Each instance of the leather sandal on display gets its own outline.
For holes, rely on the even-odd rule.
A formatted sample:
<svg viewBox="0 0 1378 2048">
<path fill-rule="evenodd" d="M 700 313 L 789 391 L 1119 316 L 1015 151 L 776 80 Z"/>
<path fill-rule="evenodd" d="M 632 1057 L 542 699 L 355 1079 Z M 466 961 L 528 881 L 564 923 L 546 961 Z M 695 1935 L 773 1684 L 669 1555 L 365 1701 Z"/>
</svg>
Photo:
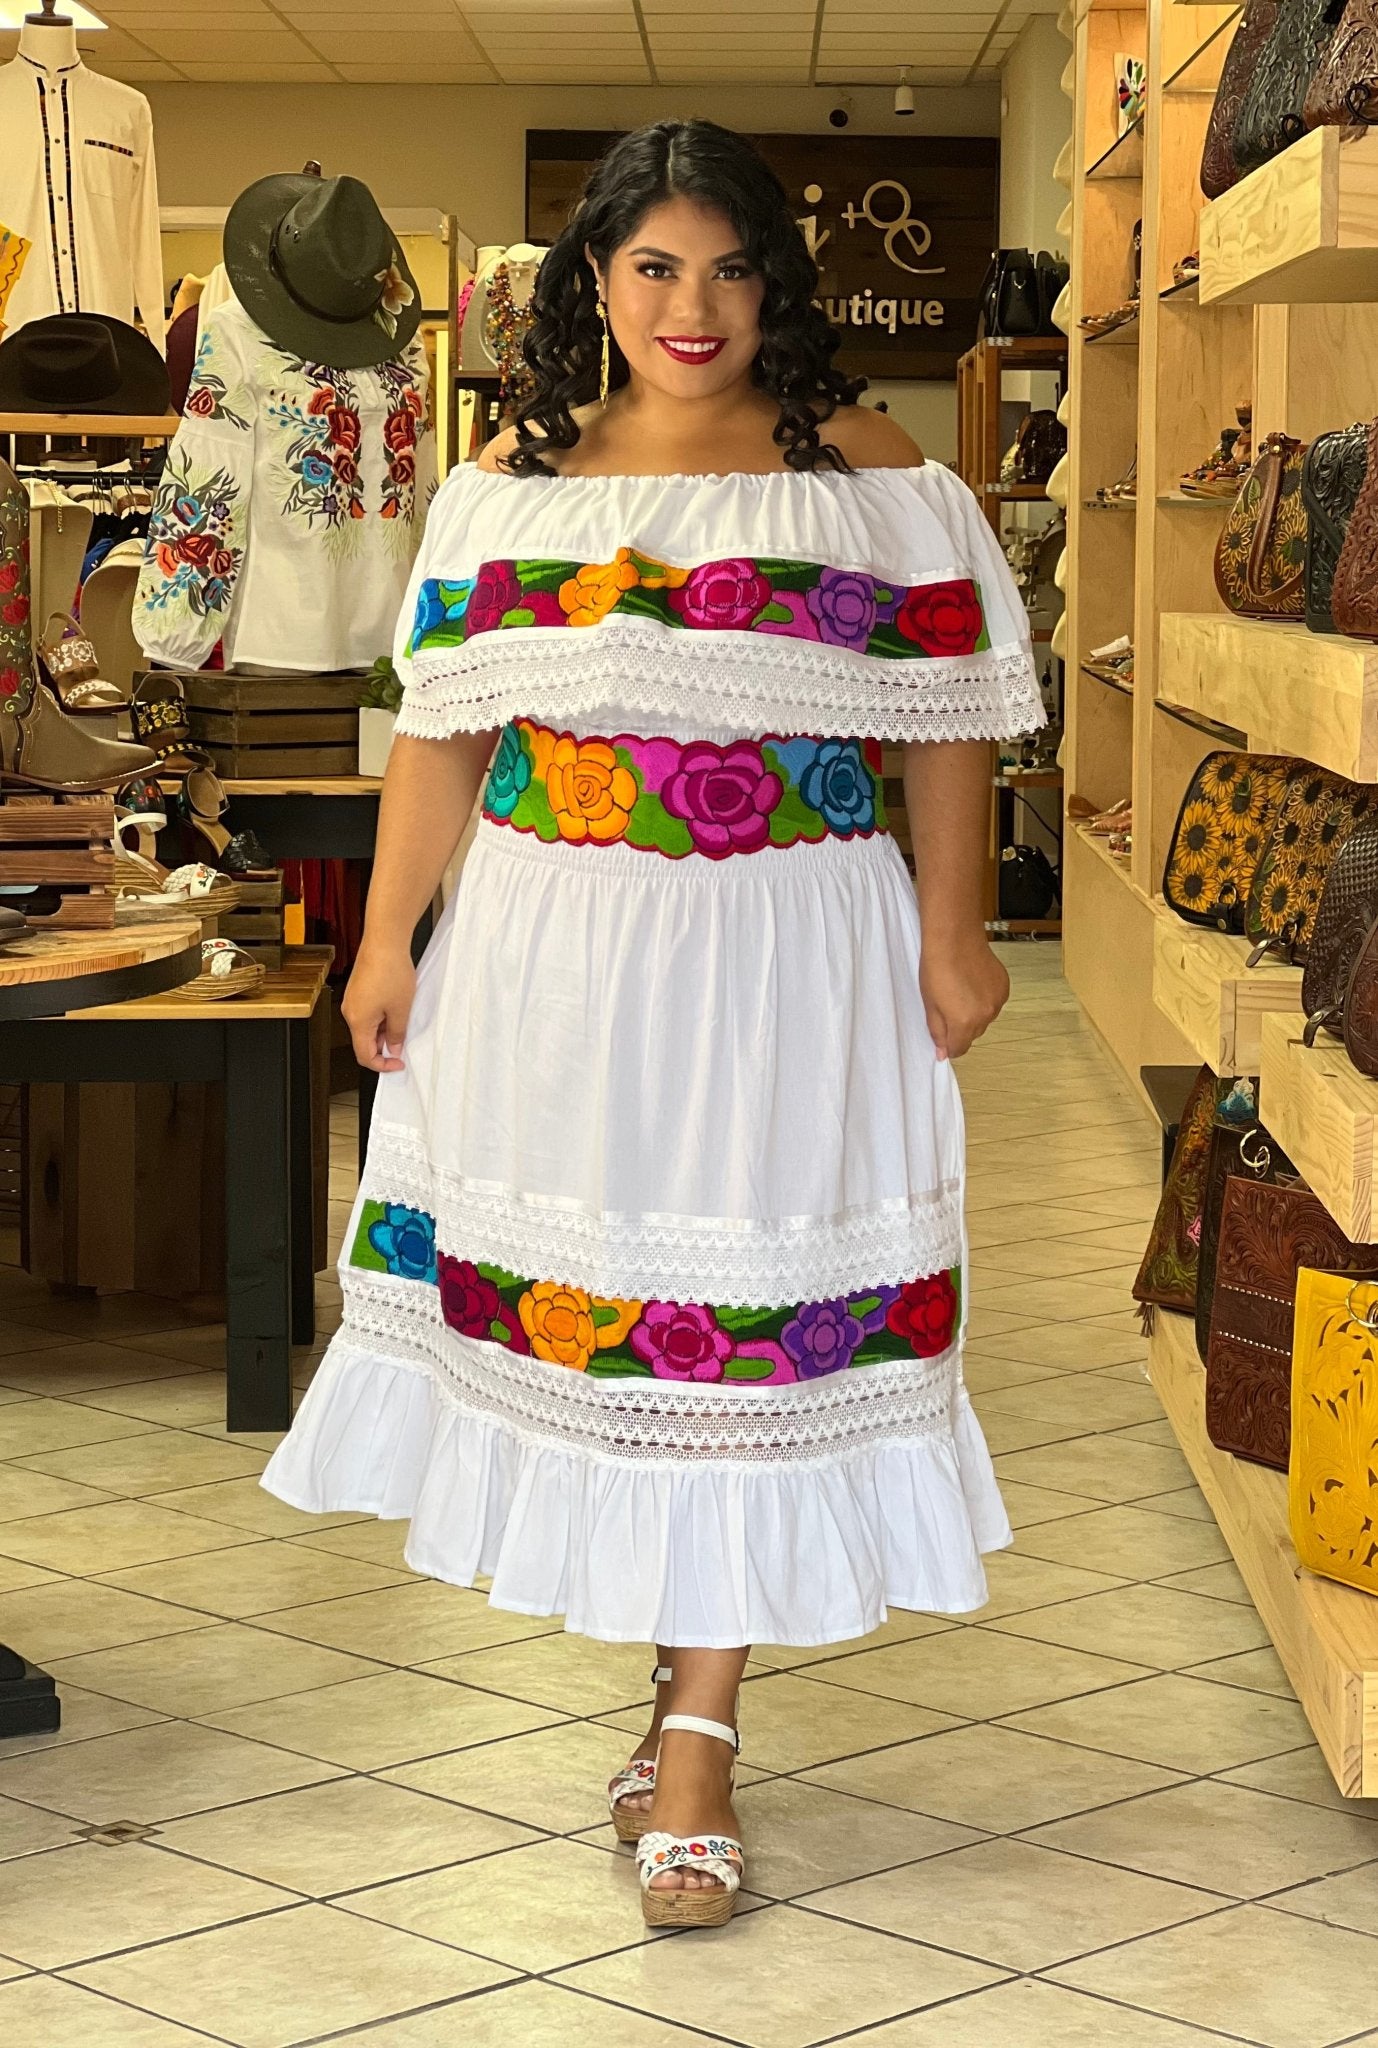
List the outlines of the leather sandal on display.
<svg viewBox="0 0 1378 2048">
<path fill-rule="evenodd" d="M 74 714 L 108 714 L 122 710 L 126 700 L 119 689 L 101 676 L 95 648 L 75 619 L 66 612 L 54 611 L 49 617 L 44 633 L 37 643 L 36 656 L 41 674 L 65 711 Z"/>
<path fill-rule="evenodd" d="M 200 761 L 187 771 L 175 798 L 178 815 L 186 827 L 210 847 L 217 863 L 222 859 L 232 842 L 231 834 L 220 821 L 228 807 L 228 799 L 218 775 L 206 756 L 202 755 Z"/>
<path fill-rule="evenodd" d="M 684 1838 L 656 1829 L 642 1833 L 636 1850 L 644 1923 L 649 1927 L 722 1926 L 732 1918 L 744 1868 L 744 1849 L 736 1838 L 708 1833 Z M 727 1724 L 690 1715 L 670 1714 L 662 1722 L 662 1732 L 679 1729 L 704 1735 L 729 1743 L 735 1756 L 739 1749 L 739 1733 Z M 653 1880 L 675 1870 L 705 1875 L 717 1880 L 712 1886 L 656 1888 Z"/>
<path fill-rule="evenodd" d="M 151 671 L 145 673 L 135 685 L 129 707 L 131 728 L 135 736 L 164 758 L 191 740 L 183 683 L 178 676 Z"/>
<path fill-rule="evenodd" d="M 148 770 L 155 758 L 146 746 L 102 738 L 85 730 L 82 722 L 67 715 L 47 689 L 35 679 L 22 709 L 16 696 L 0 715 L 0 782 L 52 792 L 86 793 L 115 788 Z"/>
<path fill-rule="evenodd" d="M 12 940 L 28 935 L 33 929 L 21 912 L 8 905 L 0 904 L 0 947 Z"/>
<path fill-rule="evenodd" d="M 649 1816 L 647 1811 L 629 1808 L 624 1802 L 634 1797 L 653 1794 L 655 1786 L 656 1763 L 654 1759 L 633 1757 L 608 1783 L 609 1810 L 617 1837 L 622 1842 L 637 1842 L 646 1830 Z M 672 1667 L 657 1664 L 652 1673 L 652 1684 L 657 1687 L 672 1680 Z"/>
<path fill-rule="evenodd" d="M 220 866 L 223 873 L 242 880 L 274 879 L 279 871 L 253 829 L 234 834 L 227 843 L 220 858 Z"/>
<path fill-rule="evenodd" d="M 148 859 L 155 858 L 157 835 L 166 829 L 168 821 L 165 798 L 156 780 L 140 778 L 129 783 L 115 793 L 116 826 L 116 851 L 134 851 Z"/>
<path fill-rule="evenodd" d="M 115 888 L 120 905 L 130 912 L 152 917 L 185 914 L 189 907 L 205 916 L 232 912 L 241 901 L 240 887 L 204 863 L 189 863 L 170 872 L 153 859 L 116 847 Z"/>
</svg>

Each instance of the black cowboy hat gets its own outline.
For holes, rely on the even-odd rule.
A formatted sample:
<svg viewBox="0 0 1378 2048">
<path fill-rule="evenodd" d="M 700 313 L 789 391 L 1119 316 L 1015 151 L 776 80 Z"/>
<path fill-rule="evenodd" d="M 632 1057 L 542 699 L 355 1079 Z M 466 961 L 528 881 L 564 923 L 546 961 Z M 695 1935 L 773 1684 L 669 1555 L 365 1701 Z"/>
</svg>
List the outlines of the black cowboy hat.
<svg viewBox="0 0 1378 2048">
<path fill-rule="evenodd" d="M 171 410 L 167 369 L 156 347 L 131 325 L 108 316 L 86 313 L 63 313 L 28 322 L 0 343 L 0 411 L 40 415 L 79 414 L 163 417 Z"/>
<path fill-rule="evenodd" d="M 348 176 L 326 180 L 308 173 L 264 177 L 241 194 L 232 207 L 224 230 L 224 261 L 234 291 L 253 320 L 276 342 L 306 360 L 341 369 L 367 368 L 399 356 L 414 337 L 421 317 L 420 296 L 396 238 L 366 185 Z"/>
</svg>

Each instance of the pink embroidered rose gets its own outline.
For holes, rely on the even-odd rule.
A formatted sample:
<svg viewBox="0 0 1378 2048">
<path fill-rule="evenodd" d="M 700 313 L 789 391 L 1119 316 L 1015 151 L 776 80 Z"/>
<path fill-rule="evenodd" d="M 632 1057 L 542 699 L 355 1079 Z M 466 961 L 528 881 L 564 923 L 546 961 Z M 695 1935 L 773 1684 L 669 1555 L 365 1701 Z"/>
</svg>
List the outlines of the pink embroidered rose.
<svg viewBox="0 0 1378 2048">
<path fill-rule="evenodd" d="M 519 606 L 522 598 L 521 587 L 511 561 L 487 561 L 480 566 L 466 613 L 466 636 L 498 629 L 505 614 Z"/>
<path fill-rule="evenodd" d="M 865 652 L 877 616 L 875 580 L 864 573 L 825 568 L 817 587 L 807 594 L 808 610 L 817 621 L 821 641 Z"/>
<path fill-rule="evenodd" d="M 194 417 L 208 419 L 214 417 L 216 409 L 216 400 L 214 395 L 205 385 L 193 387 L 189 393 L 184 406 L 185 413 Z"/>
<path fill-rule="evenodd" d="M 669 591 L 669 603 L 688 627 L 703 629 L 737 629 L 746 627 L 771 600 L 770 584 L 749 559 L 730 559 L 701 565 L 693 570 L 682 587 Z"/>
<path fill-rule="evenodd" d="M 717 1382 L 723 1379 L 725 1362 L 733 1355 L 732 1338 L 719 1327 L 711 1307 L 667 1302 L 646 1302 L 640 1320 L 631 1331 L 630 1341 L 633 1350 L 650 1364 L 655 1377 Z"/>
<path fill-rule="evenodd" d="M 779 776 L 767 768 L 758 744 L 742 739 L 722 748 L 710 742 L 694 742 L 684 747 L 677 770 L 669 777 L 660 793 L 665 810 L 686 822 L 697 850 L 715 859 L 759 849 L 769 838 L 769 816 L 783 798 L 783 785 Z"/>
</svg>

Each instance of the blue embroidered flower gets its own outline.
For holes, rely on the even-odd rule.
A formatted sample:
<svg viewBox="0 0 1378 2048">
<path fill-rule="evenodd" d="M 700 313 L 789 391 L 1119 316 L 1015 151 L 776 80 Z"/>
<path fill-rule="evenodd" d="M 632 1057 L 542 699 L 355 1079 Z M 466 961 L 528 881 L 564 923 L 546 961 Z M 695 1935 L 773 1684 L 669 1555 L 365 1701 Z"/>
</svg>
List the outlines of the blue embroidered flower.
<svg viewBox="0 0 1378 2048">
<path fill-rule="evenodd" d="M 300 473 L 303 481 L 312 488 L 321 489 L 328 487 L 333 481 L 333 471 L 330 462 L 318 454 L 307 454 L 301 458 Z"/>
<path fill-rule="evenodd" d="M 435 1283 L 437 1275 L 434 1219 L 424 1212 L 395 1204 L 385 1204 L 382 1218 L 371 1225 L 368 1232 L 369 1243 L 384 1261 L 389 1272 L 402 1277 Z"/>
<path fill-rule="evenodd" d="M 413 653 L 446 625 L 462 622 L 474 589 L 474 579 L 470 578 L 456 583 L 427 579 L 419 590 L 411 638 L 408 651 Z M 442 634 L 442 641 L 448 645 L 450 636 Z"/>
<path fill-rule="evenodd" d="M 508 723 L 502 730 L 485 792 L 484 809 L 505 820 L 512 815 L 523 791 L 530 785 L 532 771 L 531 759 L 524 746 L 519 729 L 514 723 Z"/>
<path fill-rule="evenodd" d="M 822 815 L 831 829 L 840 833 L 873 830 L 875 822 L 875 796 L 873 778 L 865 763 L 858 740 L 820 740 L 813 758 L 800 775 L 799 789 L 805 803 Z"/>
</svg>

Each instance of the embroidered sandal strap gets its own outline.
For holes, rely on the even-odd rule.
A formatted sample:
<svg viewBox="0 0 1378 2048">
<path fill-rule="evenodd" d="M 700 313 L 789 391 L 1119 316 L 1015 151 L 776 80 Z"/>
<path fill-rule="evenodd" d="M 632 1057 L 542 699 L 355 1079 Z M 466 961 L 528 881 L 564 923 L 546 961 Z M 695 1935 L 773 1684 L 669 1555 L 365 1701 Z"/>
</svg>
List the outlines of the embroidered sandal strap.
<svg viewBox="0 0 1378 2048">
<path fill-rule="evenodd" d="M 656 1764 L 653 1759 L 634 1759 L 616 1773 L 608 1783 L 608 1794 L 610 1810 L 625 1798 L 653 1791 L 656 1777 Z M 670 1682 L 673 1674 L 671 1667 L 657 1664 L 652 1670 L 651 1683 L 655 1686 Z"/>
<path fill-rule="evenodd" d="M 706 1834 L 693 1838 L 686 1838 L 655 1830 L 642 1835 L 636 1851 L 641 1890 L 649 1891 L 653 1879 L 677 1868 L 693 1870 L 715 1878 L 732 1894 L 740 1888 L 745 1852 L 737 1839 Z"/>
</svg>

